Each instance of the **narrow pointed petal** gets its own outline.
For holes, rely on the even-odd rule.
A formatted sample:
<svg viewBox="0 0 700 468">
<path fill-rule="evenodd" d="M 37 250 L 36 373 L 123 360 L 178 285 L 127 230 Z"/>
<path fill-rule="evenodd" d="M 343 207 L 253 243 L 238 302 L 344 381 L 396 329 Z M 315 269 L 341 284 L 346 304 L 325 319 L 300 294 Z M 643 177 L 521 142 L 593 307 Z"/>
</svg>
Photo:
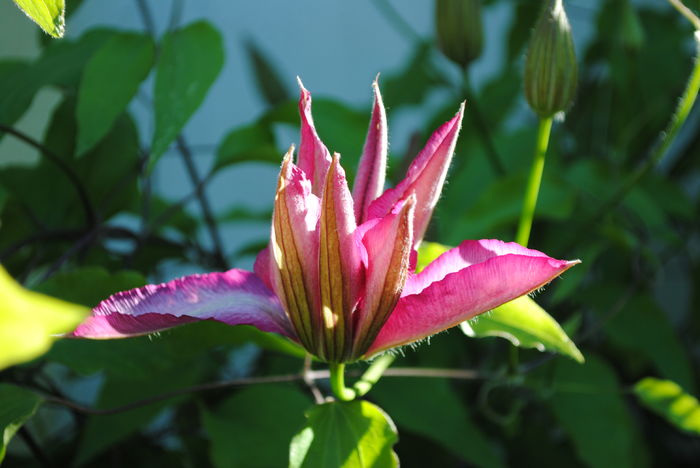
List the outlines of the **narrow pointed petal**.
<svg viewBox="0 0 700 468">
<path fill-rule="evenodd" d="M 302 171 L 291 162 L 293 148 L 286 155 L 281 169 L 274 206 L 273 221 L 270 245 L 270 274 L 274 290 L 283 303 L 296 332 L 306 349 L 316 349 L 321 340 L 319 335 L 321 319 L 317 312 L 320 301 L 318 287 L 318 260 L 319 238 L 318 224 L 320 213 L 319 199 L 311 193 L 311 184 Z"/>
<path fill-rule="evenodd" d="M 336 153 L 327 175 L 322 201 L 320 227 L 319 278 L 321 305 L 325 334 L 323 358 L 330 362 L 343 362 L 351 351 L 352 321 L 352 313 L 357 303 L 361 284 L 360 277 L 360 257 L 353 235 L 356 228 L 352 199 L 343 170 L 339 163 L 339 157 Z"/>
<path fill-rule="evenodd" d="M 388 147 L 387 124 L 385 111 L 377 80 L 373 82 L 374 98 L 374 105 L 367 135 L 356 178 L 354 183 L 352 195 L 355 203 L 354 207 L 356 220 L 360 224 L 366 220 L 370 203 L 380 196 L 384 188 Z"/>
<path fill-rule="evenodd" d="M 464 102 L 454 118 L 444 124 L 434 132 L 423 149 L 414 160 L 408 170 L 405 178 L 394 188 L 388 190 L 370 205 L 368 211 L 368 219 L 383 216 L 391 210 L 395 203 L 414 192 L 417 197 L 414 222 L 414 246 L 418 246 L 422 240 L 436 204 L 439 198 L 452 157 L 461 125 L 464 109 Z"/>
<path fill-rule="evenodd" d="M 395 309 L 370 348 L 367 356 L 386 349 L 416 341 L 449 328 L 511 300 L 529 293 L 543 286 L 579 262 L 553 259 L 540 252 L 527 249 L 516 244 L 492 240 L 464 241 L 460 246 L 445 253 L 412 280 L 406 289 L 417 293 L 403 296 L 398 302 Z"/>
<path fill-rule="evenodd" d="M 313 120 L 311 109 L 312 100 L 310 92 L 304 87 L 300 79 L 298 79 L 300 89 L 299 110 L 301 118 L 301 130 L 298 160 L 298 166 L 305 174 L 308 179 L 310 179 L 312 187 L 312 193 L 320 197 L 322 192 L 326 174 L 331 162 L 331 157 L 328 150 L 321 140 L 316 131 Z"/>
<path fill-rule="evenodd" d="M 408 274 L 413 242 L 412 232 L 415 197 L 411 196 L 395 205 L 391 213 L 381 219 L 374 219 L 367 222 L 358 231 L 366 229 L 362 241 L 367 253 L 367 267 L 364 299 L 360 310 L 356 313 L 355 326 L 354 357 L 361 356 L 375 339 L 390 315 L 400 297 Z"/>
<path fill-rule="evenodd" d="M 290 337 L 296 336 L 277 298 L 254 273 L 242 270 L 234 269 L 226 272 L 187 276 L 163 284 L 151 285 L 118 293 L 101 302 L 84 322 L 70 336 L 99 339 L 118 338 L 146 334 L 200 320 L 215 320 L 231 325 L 252 325 L 263 331 L 278 333 Z"/>
</svg>

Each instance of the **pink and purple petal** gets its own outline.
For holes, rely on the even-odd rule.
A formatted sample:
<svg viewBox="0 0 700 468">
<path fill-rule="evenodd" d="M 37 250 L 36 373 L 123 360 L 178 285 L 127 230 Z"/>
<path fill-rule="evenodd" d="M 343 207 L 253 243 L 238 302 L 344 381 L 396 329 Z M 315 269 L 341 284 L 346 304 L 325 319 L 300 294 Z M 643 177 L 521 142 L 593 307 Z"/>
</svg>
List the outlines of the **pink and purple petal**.
<svg viewBox="0 0 700 468">
<path fill-rule="evenodd" d="M 354 184 L 352 194 L 354 201 L 355 217 L 359 225 L 367 219 L 369 204 L 379 197 L 384 189 L 388 143 L 386 115 L 377 80 L 373 81 L 374 103 L 368 131 L 356 178 Z"/>
<path fill-rule="evenodd" d="M 299 78 L 298 79 L 300 89 L 299 110 L 301 118 L 301 130 L 298 160 L 298 167 L 304 172 L 306 176 L 311 182 L 313 194 L 320 196 L 325 180 L 326 173 L 331 163 L 331 157 L 329 151 L 323 143 L 318 135 L 314 125 L 311 108 L 312 101 L 310 92 L 306 90 Z"/>
<path fill-rule="evenodd" d="M 420 274 L 411 279 L 411 285 L 406 288 L 415 293 L 402 296 L 394 310 L 369 350 L 368 355 L 390 348 L 413 342 L 447 329 L 509 301 L 538 289 L 579 262 L 553 259 L 540 252 L 523 248 L 516 244 L 490 240 L 465 241 L 458 247 L 447 252 L 437 259 L 434 267 L 429 266 Z"/>
<path fill-rule="evenodd" d="M 455 116 L 434 132 L 423 149 L 414 160 L 408 170 L 405 178 L 394 188 L 388 190 L 370 205 L 368 211 L 368 218 L 382 217 L 387 214 L 398 201 L 405 198 L 414 192 L 417 199 L 415 211 L 414 226 L 414 246 L 419 245 L 422 240 L 433 212 L 441 193 L 444 182 L 454 151 L 462 120 L 464 109 L 464 102 Z"/>
<path fill-rule="evenodd" d="M 242 270 L 235 269 L 220 273 L 198 274 L 176 279 L 166 283 L 151 285 L 118 293 L 103 301 L 93 309 L 92 314 L 72 333 L 73 337 L 100 339 L 119 338 L 146 334 L 201 320 L 215 320 L 231 325 L 252 325 L 263 331 L 277 333 L 291 337 L 295 336 L 290 324 L 277 298 L 254 273 Z"/>
</svg>

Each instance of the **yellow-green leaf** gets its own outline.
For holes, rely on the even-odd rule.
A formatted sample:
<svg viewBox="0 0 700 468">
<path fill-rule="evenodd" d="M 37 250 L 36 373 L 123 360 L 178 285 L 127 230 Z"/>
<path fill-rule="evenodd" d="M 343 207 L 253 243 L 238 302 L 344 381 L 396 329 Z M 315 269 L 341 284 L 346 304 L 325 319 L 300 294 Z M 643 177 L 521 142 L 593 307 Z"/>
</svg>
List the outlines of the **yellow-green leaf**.
<svg viewBox="0 0 700 468">
<path fill-rule="evenodd" d="M 64 0 L 14 0 L 18 7 L 31 19 L 35 22 L 48 34 L 55 38 L 63 37 L 65 21 L 65 5 Z"/>
<path fill-rule="evenodd" d="M 442 244 L 433 242 L 427 242 L 423 241 L 418 250 L 416 269 L 416 274 L 423 270 L 426 266 L 442 254 L 451 248 Z"/>
<path fill-rule="evenodd" d="M 28 390 L 9 384 L 0 384 L 0 464 L 5 455 L 7 445 L 16 432 L 35 412 L 42 400 L 39 396 Z"/>
<path fill-rule="evenodd" d="M 0 266 L 0 369 L 31 360 L 48 351 L 56 335 L 72 331 L 88 313 L 87 308 L 60 300 L 24 289 L 12 279 L 8 273 Z"/>
<path fill-rule="evenodd" d="M 691 434 L 700 435 L 700 405 L 697 399 L 683 390 L 679 385 L 672 381 L 647 377 L 638 382 L 634 387 L 634 392 L 642 404 L 665 419 L 678 428 Z"/>
<path fill-rule="evenodd" d="M 556 352 L 570 357 L 580 363 L 584 362 L 584 358 L 580 351 L 557 322 L 541 307 L 533 300 L 526 295 L 496 308 L 491 312 L 461 324 L 462 331 L 470 337 L 498 337 L 506 339 L 516 346 L 527 348 L 534 348 L 540 351 Z"/>
</svg>

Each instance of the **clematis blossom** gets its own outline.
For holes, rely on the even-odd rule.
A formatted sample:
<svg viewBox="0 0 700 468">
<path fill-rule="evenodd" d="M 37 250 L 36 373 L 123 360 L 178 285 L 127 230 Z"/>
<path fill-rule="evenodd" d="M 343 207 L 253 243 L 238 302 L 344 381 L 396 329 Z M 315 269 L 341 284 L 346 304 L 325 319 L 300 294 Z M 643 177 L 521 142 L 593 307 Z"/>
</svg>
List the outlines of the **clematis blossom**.
<svg viewBox="0 0 700 468">
<path fill-rule="evenodd" d="M 387 122 L 379 88 L 375 80 L 373 107 L 366 141 L 352 192 L 337 154 L 331 154 L 317 134 L 312 117 L 310 93 L 300 84 L 301 139 L 295 162 L 293 146 L 283 158 L 276 191 L 269 246 L 258 255 L 253 272 L 238 269 L 183 277 L 169 282 L 117 293 L 101 302 L 73 333 L 74 337 L 105 339 L 145 334 L 200 320 L 215 320 L 231 325 L 245 324 L 290 338 L 320 359 L 334 364 L 369 358 L 385 350 L 421 340 L 539 288 L 579 262 L 553 259 L 541 252 L 497 240 L 467 240 L 439 257 L 418 274 L 414 273 L 416 253 L 441 192 L 454 151 L 464 112 L 463 103 L 454 117 L 437 129 L 411 164 L 403 181 L 384 192 L 387 154 Z"/>
</svg>

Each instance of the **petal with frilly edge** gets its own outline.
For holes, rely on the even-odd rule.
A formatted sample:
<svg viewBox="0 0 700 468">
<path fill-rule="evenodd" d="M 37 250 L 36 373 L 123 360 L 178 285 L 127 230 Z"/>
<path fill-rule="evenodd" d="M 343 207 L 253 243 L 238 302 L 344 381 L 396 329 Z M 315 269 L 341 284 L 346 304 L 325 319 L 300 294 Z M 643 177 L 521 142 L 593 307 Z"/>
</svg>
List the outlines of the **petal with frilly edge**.
<svg viewBox="0 0 700 468">
<path fill-rule="evenodd" d="M 356 178 L 354 184 L 352 194 L 354 201 L 355 216 L 359 225 L 366 220 L 370 203 L 379 197 L 384 189 L 388 143 L 386 114 L 379 88 L 377 79 L 373 82 L 374 98 L 374 103 L 368 131 Z"/>
<path fill-rule="evenodd" d="M 331 163 L 331 157 L 328 150 L 319 137 L 315 128 L 311 110 L 311 94 L 303 85 L 300 78 L 297 78 L 300 89 L 299 110 L 301 118 L 301 130 L 298 159 L 298 166 L 305 174 L 312 184 L 312 193 L 318 196 L 321 194 L 325 180 L 326 173 Z"/>
<path fill-rule="evenodd" d="M 553 259 L 540 252 L 525 248 L 513 243 L 506 243 L 495 240 L 467 241 L 439 257 L 422 272 L 411 279 L 405 290 L 408 294 L 402 297 L 366 355 L 416 341 L 452 327 L 479 314 L 486 312 L 504 303 L 540 288 L 565 271 L 580 262 Z"/>
<path fill-rule="evenodd" d="M 394 188 L 387 191 L 370 205 L 368 211 L 368 219 L 382 217 L 388 213 L 397 202 L 412 193 L 416 194 L 417 201 L 415 206 L 414 229 L 414 246 L 419 245 L 423 238 L 434 208 L 438 201 L 453 154 L 460 128 L 464 111 L 463 102 L 457 114 L 432 134 L 423 150 L 419 153 L 410 166 L 404 179 Z"/>
<path fill-rule="evenodd" d="M 231 325 L 252 325 L 263 331 L 276 333 L 295 338 L 290 324 L 276 297 L 255 274 L 243 270 L 233 269 L 226 272 L 191 275 L 165 283 L 147 286 L 117 293 L 102 302 L 92 310 L 92 314 L 70 335 L 74 337 L 101 339 L 119 338 L 146 334 L 200 320 L 215 320 Z"/>
</svg>

